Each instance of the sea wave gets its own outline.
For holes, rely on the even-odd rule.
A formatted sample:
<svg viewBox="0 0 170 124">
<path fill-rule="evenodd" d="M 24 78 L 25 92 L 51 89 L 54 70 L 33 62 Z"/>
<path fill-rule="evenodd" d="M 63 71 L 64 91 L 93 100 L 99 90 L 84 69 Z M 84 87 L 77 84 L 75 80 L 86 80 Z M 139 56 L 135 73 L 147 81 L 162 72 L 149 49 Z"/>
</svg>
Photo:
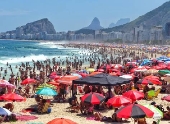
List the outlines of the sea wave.
<svg viewBox="0 0 170 124">
<path fill-rule="evenodd" d="M 57 55 L 53 56 L 55 55 L 48 56 L 50 55 L 45 55 L 41 54 L 37 55 L 32 54 L 28 56 L 27 56 L 11 58 L 12 57 L 8 58 L 10 57 L 5 57 L 1 58 L 0 63 L 3 64 L 7 64 L 7 62 L 10 64 L 15 64 L 23 62 L 32 62 L 32 60 L 37 61 L 43 61 L 49 59 L 56 58 L 56 60 L 65 60 L 66 57 L 68 57 L 68 55 L 59 55 L 55 56 Z"/>
<path fill-rule="evenodd" d="M 0 60 L 0 63 L 5 64 L 8 62 L 9 63 L 14 63 L 27 62 L 31 62 L 32 60 L 37 61 L 37 60 L 42 61 L 48 59 L 49 57 L 42 54 L 38 55 L 31 54 L 30 56 L 23 57 L 9 58 L 3 58 L 3 60 Z"/>
<path fill-rule="evenodd" d="M 63 49 L 69 49 L 67 48 L 66 48 L 61 45 L 58 45 L 64 43 L 62 42 L 41 42 L 39 43 L 38 44 L 38 45 L 43 46 L 48 48 L 52 48 Z M 74 48 L 68 48 L 71 49 L 76 49 Z"/>
</svg>

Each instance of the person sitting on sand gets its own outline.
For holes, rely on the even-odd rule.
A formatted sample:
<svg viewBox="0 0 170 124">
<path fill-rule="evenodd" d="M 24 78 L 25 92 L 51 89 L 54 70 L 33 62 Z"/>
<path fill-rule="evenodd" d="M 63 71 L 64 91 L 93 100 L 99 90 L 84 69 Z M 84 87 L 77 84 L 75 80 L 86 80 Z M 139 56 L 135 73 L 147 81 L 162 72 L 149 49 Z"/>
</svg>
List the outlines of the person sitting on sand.
<svg viewBox="0 0 170 124">
<path fill-rule="evenodd" d="M 79 111 L 80 107 L 80 106 L 77 100 L 77 97 L 76 96 L 74 100 L 73 98 L 71 104 L 72 106 L 71 105 L 72 109 L 74 109 L 77 113 Z"/>
<path fill-rule="evenodd" d="M 80 110 L 82 114 L 85 114 L 85 110 L 86 106 L 84 102 L 82 101 L 81 100 L 81 96 L 80 98 Z"/>
<path fill-rule="evenodd" d="M 122 118 L 117 117 L 116 113 L 118 109 L 119 108 L 115 108 L 115 110 L 112 116 L 113 123 L 114 122 L 121 122 L 122 120 Z"/>
<path fill-rule="evenodd" d="M 91 91 L 89 85 L 86 85 L 83 90 L 84 90 L 85 94 L 92 92 Z"/>
<path fill-rule="evenodd" d="M 144 118 L 138 118 L 137 120 L 137 124 L 147 124 L 146 121 L 146 119 Z"/>
<path fill-rule="evenodd" d="M 25 87 L 25 91 L 24 95 L 28 98 L 30 97 L 30 93 L 29 95 L 31 87 L 28 85 Z"/>
<path fill-rule="evenodd" d="M 38 103 L 44 98 L 39 95 L 35 95 L 35 101 Z"/>
<path fill-rule="evenodd" d="M 12 112 L 14 108 L 14 105 L 12 103 L 8 103 L 4 105 L 3 108 L 5 108 Z"/>
<path fill-rule="evenodd" d="M 170 120 L 170 107 L 168 105 L 167 109 L 168 111 L 164 113 L 163 114 L 163 119 L 166 120 Z"/>
<path fill-rule="evenodd" d="M 45 105 L 46 101 L 45 99 L 41 99 L 39 103 L 38 104 L 38 108 L 37 112 L 40 113 L 41 113 L 42 110 L 44 105 Z"/>
</svg>

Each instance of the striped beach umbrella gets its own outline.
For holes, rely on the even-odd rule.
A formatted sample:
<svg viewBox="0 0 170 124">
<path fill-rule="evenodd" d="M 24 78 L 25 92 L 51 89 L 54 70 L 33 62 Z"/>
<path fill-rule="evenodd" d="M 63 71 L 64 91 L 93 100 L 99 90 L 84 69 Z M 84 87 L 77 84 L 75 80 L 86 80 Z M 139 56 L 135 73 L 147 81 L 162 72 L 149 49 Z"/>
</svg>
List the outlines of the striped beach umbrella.
<svg viewBox="0 0 170 124">
<path fill-rule="evenodd" d="M 155 119 L 159 119 L 163 118 L 163 112 L 159 110 L 159 109 L 152 105 L 146 104 L 147 105 L 142 105 L 154 112 L 153 118 Z"/>
<path fill-rule="evenodd" d="M 99 104 L 105 100 L 103 99 L 105 99 L 103 95 L 98 93 L 89 93 L 87 94 L 86 94 L 83 96 L 81 98 L 82 101 L 88 103 L 95 104 Z"/>
</svg>

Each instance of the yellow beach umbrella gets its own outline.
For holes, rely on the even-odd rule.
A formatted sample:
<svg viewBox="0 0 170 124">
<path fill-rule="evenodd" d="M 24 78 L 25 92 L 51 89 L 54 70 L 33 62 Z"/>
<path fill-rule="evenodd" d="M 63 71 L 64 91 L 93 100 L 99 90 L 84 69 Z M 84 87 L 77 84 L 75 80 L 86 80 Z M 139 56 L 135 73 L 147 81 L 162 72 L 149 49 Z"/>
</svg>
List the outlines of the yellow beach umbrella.
<svg viewBox="0 0 170 124">
<path fill-rule="evenodd" d="M 170 58 L 170 54 L 169 52 L 166 56 Z"/>
<path fill-rule="evenodd" d="M 44 83 L 42 84 L 36 88 L 36 91 L 42 89 L 42 88 L 46 88 L 47 87 L 55 90 L 57 88 L 55 86 L 50 84 Z"/>
<path fill-rule="evenodd" d="M 88 68 L 87 71 L 90 72 L 94 72 L 96 70 L 93 68 Z"/>
</svg>

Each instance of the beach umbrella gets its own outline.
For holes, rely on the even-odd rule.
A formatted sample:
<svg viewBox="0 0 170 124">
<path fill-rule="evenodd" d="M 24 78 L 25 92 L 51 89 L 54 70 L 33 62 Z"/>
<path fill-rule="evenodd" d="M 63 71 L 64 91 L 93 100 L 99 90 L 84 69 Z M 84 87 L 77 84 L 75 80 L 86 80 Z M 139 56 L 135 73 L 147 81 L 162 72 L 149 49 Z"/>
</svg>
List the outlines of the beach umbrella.
<svg viewBox="0 0 170 124">
<path fill-rule="evenodd" d="M 145 85 L 151 84 L 150 85 L 154 84 L 157 85 L 161 85 L 162 84 L 159 80 L 155 79 L 144 79 L 146 78 L 139 80 L 137 83 Z"/>
<path fill-rule="evenodd" d="M 158 72 L 158 70 L 156 69 L 150 69 L 146 71 L 146 73 L 153 74 L 159 73 Z"/>
<path fill-rule="evenodd" d="M 163 77 L 164 80 L 168 82 L 170 82 L 170 77 L 169 76 L 167 77 Z"/>
<path fill-rule="evenodd" d="M 88 75 L 90 76 L 92 76 L 103 73 L 101 72 L 93 72 Z"/>
<path fill-rule="evenodd" d="M 111 72 L 113 73 L 109 73 L 109 75 L 116 76 L 121 76 L 116 72 Z"/>
<path fill-rule="evenodd" d="M 132 101 L 133 102 L 137 100 L 140 100 L 144 98 L 144 93 L 142 92 L 140 92 L 136 90 L 130 90 L 128 91 L 124 93 L 123 92 L 123 96 L 124 96 L 131 99 Z"/>
<path fill-rule="evenodd" d="M 148 70 L 144 67 L 142 66 L 140 66 L 133 71 L 138 72 L 143 72 Z"/>
<path fill-rule="evenodd" d="M 13 93 L 7 93 L 9 94 L 5 94 L 0 97 L 0 99 L 7 101 L 18 101 L 16 102 L 26 101 L 26 98 L 25 98 L 20 95 Z"/>
<path fill-rule="evenodd" d="M 93 68 L 89 68 L 85 70 L 89 72 L 94 72 L 96 70 Z"/>
<path fill-rule="evenodd" d="M 121 64 L 112 64 L 111 67 L 115 69 L 119 69 L 123 67 L 122 66 Z"/>
<path fill-rule="evenodd" d="M 154 113 L 154 112 L 144 106 L 137 104 L 131 104 L 129 105 L 128 105 L 124 107 L 123 107 L 118 110 L 117 111 L 116 113 L 117 117 L 122 118 L 126 118 L 126 119 L 131 117 L 134 118 L 140 118 L 149 117 L 149 118 L 153 117 Z"/>
<path fill-rule="evenodd" d="M 144 77 L 144 78 L 149 80 L 152 79 L 150 80 L 155 79 L 159 80 L 159 77 L 151 75 Z"/>
<path fill-rule="evenodd" d="M 21 85 L 31 84 L 35 84 L 37 82 L 35 81 L 37 80 L 28 78 L 26 79 L 25 80 L 21 82 Z"/>
<path fill-rule="evenodd" d="M 37 91 L 35 94 L 40 95 L 53 96 L 57 95 L 57 92 L 54 90 L 48 87 L 44 87 L 46 88 L 43 88 Z"/>
<path fill-rule="evenodd" d="M 55 86 L 58 86 L 60 84 L 54 81 L 50 81 L 52 82 L 49 82 L 47 83 Z"/>
<path fill-rule="evenodd" d="M 130 66 L 134 67 L 138 64 L 135 62 L 127 62 L 126 66 Z"/>
<path fill-rule="evenodd" d="M 96 93 L 91 93 L 93 92 L 86 94 L 85 95 L 81 97 L 81 101 L 88 103 L 95 104 L 99 104 L 105 100 L 104 96 L 102 94 Z"/>
<path fill-rule="evenodd" d="M 8 110 L 8 109 L 0 107 L 0 115 L 1 115 L 9 116 L 13 113 Z"/>
<path fill-rule="evenodd" d="M 83 84 L 96 85 L 111 86 L 119 85 L 123 84 L 130 83 L 130 80 L 123 78 L 115 76 L 110 75 L 105 73 L 99 73 L 101 74 L 97 74 L 92 76 L 88 76 L 84 78 L 76 79 L 78 80 L 73 80 L 73 84 Z"/>
<path fill-rule="evenodd" d="M 132 100 L 124 96 L 117 96 L 110 98 L 107 103 L 108 105 L 112 105 L 114 107 L 121 107 L 122 105 L 126 105 L 132 103 Z"/>
<path fill-rule="evenodd" d="M 152 69 L 160 70 L 164 69 L 162 67 L 158 66 L 152 66 Z"/>
<path fill-rule="evenodd" d="M 150 69 L 152 67 L 148 66 L 142 66 L 146 68 L 146 69 Z"/>
<path fill-rule="evenodd" d="M 158 73 L 162 75 L 169 74 L 170 74 L 170 70 L 159 70 Z"/>
<path fill-rule="evenodd" d="M 35 89 L 38 90 L 39 90 L 43 88 L 48 87 L 55 90 L 57 88 L 55 86 L 51 84 L 44 83 L 40 85 Z"/>
<path fill-rule="evenodd" d="M 0 82 L 0 87 L 4 87 L 15 88 L 15 86 L 14 85 L 9 83 L 8 81 L 4 80 L 1 79 Z"/>
<path fill-rule="evenodd" d="M 54 75 L 58 75 L 57 74 L 56 72 L 52 72 L 50 75 L 50 76 Z"/>
<path fill-rule="evenodd" d="M 77 123 L 69 119 L 61 118 L 56 118 L 52 120 L 47 123 L 48 124 L 77 124 Z"/>
<path fill-rule="evenodd" d="M 121 75 L 123 76 L 119 76 L 126 79 L 131 79 L 129 80 L 133 79 L 133 76 L 132 75 Z"/>
<path fill-rule="evenodd" d="M 76 73 L 71 73 L 72 76 L 76 76 L 80 78 L 82 78 L 82 76 L 80 74 Z"/>
<path fill-rule="evenodd" d="M 77 73 L 83 77 L 87 77 L 89 75 L 86 73 L 78 72 L 80 73 Z"/>
<path fill-rule="evenodd" d="M 166 95 L 168 96 L 164 96 L 162 99 L 162 100 L 166 100 L 166 101 L 170 102 L 170 95 Z"/>
<path fill-rule="evenodd" d="M 151 97 L 155 97 L 156 96 L 156 92 L 153 90 L 151 90 L 147 92 L 148 96 Z"/>
<path fill-rule="evenodd" d="M 49 77 L 52 79 L 56 80 L 60 78 L 62 76 L 56 75 L 50 75 Z"/>
<path fill-rule="evenodd" d="M 100 72 L 104 72 L 104 69 L 99 69 L 96 71 Z"/>
<path fill-rule="evenodd" d="M 159 119 L 163 118 L 163 112 L 159 110 L 159 109 L 152 105 L 146 104 L 147 105 L 142 105 L 154 112 L 153 118 L 155 119 Z"/>
<path fill-rule="evenodd" d="M 72 81 L 80 78 L 77 76 L 69 75 L 65 75 L 67 76 L 64 76 L 57 80 L 55 81 L 60 83 L 62 84 L 71 85 L 72 85 Z"/>
<path fill-rule="evenodd" d="M 101 65 L 100 69 L 108 70 L 112 67 L 111 66 L 110 64 L 106 64 L 102 66 Z"/>
</svg>

